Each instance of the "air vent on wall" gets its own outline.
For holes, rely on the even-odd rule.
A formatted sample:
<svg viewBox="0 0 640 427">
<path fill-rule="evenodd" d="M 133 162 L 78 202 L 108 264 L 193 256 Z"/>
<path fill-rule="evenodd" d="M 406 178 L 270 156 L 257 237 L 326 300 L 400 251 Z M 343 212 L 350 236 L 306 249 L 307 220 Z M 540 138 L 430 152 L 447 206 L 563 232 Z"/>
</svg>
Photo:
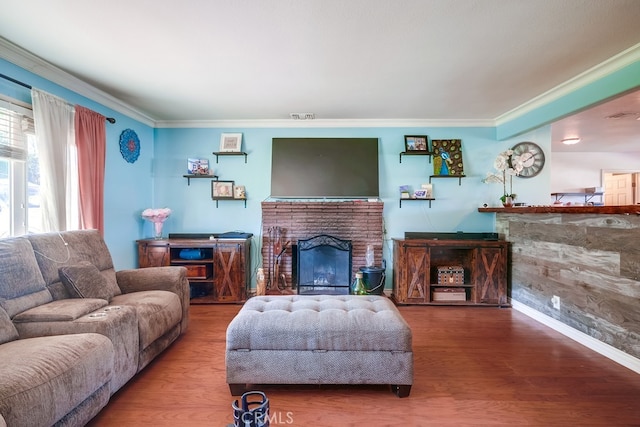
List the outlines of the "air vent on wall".
<svg viewBox="0 0 640 427">
<path fill-rule="evenodd" d="M 315 114 L 313 113 L 290 113 L 290 117 L 294 120 L 311 120 L 315 119 Z"/>
</svg>

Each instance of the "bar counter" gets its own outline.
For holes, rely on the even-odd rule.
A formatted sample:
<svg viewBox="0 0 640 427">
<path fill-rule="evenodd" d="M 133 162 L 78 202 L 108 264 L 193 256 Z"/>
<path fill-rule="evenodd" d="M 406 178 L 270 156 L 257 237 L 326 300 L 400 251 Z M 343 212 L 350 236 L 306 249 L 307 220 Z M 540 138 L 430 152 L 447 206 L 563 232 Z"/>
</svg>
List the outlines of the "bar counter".
<svg viewBox="0 0 640 427">
<path fill-rule="evenodd" d="M 479 212 L 495 213 L 526 214 L 544 213 L 593 214 L 627 214 L 625 215 L 633 214 L 640 215 L 640 205 L 612 206 L 534 206 L 512 207 L 508 208 L 500 207 L 477 208 Z"/>
<path fill-rule="evenodd" d="M 640 205 L 614 206 L 567 206 L 555 205 L 502 208 L 479 208 L 478 211 L 495 215 L 495 230 L 502 239 L 509 242 L 509 293 L 513 307 L 526 307 L 556 320 L 571 328 L 607 344 L 628 355 L 640 360 L 640 311 L 638 307 L 640 296 Z M 558 304 L 556 309 L 551 302 L 555 296 Z"/>
</svg>

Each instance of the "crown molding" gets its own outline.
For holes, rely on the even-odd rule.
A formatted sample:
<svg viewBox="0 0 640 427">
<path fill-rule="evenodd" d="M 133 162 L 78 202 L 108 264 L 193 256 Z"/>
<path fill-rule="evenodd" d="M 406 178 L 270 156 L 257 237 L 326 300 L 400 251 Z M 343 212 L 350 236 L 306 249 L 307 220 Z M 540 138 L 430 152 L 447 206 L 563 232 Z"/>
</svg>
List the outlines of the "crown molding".
<svg viewBox="0 0 640 427">
<path fill-rule="evenodd" d="M 595 66 L 590 69 L 583 72 L 571 79 L 530 100 L 516 108 L 499 116 L 494 120 L 497 127 L 563 97 L 604 77 L 622 69 L 640 60 L 640 42 L 630 48 Z"/>
<path fill-rule="evenodd" d="M 198 120 L 176 121 L 156 121 L 156 128 L 306 128 L 371 128 L 382 127 L 386 128 L 399 127 L 426 127 L 430 128 L 437 127 L 495 127 L 495 120 L 433 120 L 411 119 L 331 119 L 297 120 L 287 119 L 285 120 Z"/>
<path fill-rule="evenodd" d="M 480 120 L 475 119 L 463 120 L 382 119 L 290 120 L 194 120 L 174 121 L 156 120 L 109 94 L 71 75 L 5 39 L 0 36 L 0 57 L 41 77 L 152 127 L 159 128 L 302 128 L 391 127 L 495 127 L 510 121 L 579 89 L 640 60 L 640 43 L 567 81 L 494 119 Z"/>
<path fill-rule="evenodd" d="M 153 127 L 155 124 L 155 120 L 120 100 L 107 93 L 60 69 L 20 47 L 1 37 L 0 38 L 0 58 L 4 59 L 26 70 L 105 106 L 143 123 Z"/>
</svg>

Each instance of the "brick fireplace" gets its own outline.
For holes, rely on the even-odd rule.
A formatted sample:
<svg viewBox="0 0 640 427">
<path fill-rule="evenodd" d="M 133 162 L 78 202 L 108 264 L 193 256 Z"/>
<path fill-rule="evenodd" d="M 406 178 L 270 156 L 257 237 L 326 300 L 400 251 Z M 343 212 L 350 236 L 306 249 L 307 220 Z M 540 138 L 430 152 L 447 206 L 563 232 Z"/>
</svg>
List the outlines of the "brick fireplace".
<svg viewBox="0 0 640 427">
<path fill-rule="evenodd" d="M 280 258 L 279 276 L 284 275 L 287 291 L 291 293 L 295 249 L 299 239 L 307 239 L 319 235 L 329 235 L 337 238 L 352 241 L 352 278 L 359 268 L 366 265 L 365 256 L 367 245 L 373 245 L 375 257 L 374 264 L 379 267 L 382 263 L 382 255 L 384 234 L 383 217 L 383 201 L 370 202 L 358 200 L 342 201 L 303 201 L 262 201 L 262 233 L 263 237 L 262 250 L 262 265 L 267 275 L 270 265 L 269 260 L 274 258 L 273 243 L 270 239 L 269 230 L 279 226 L 282 233 L 281 240 L 285 248 Z M 278 280 L 280 290 L 284 287 L 282 280 Z"/>
</svg>

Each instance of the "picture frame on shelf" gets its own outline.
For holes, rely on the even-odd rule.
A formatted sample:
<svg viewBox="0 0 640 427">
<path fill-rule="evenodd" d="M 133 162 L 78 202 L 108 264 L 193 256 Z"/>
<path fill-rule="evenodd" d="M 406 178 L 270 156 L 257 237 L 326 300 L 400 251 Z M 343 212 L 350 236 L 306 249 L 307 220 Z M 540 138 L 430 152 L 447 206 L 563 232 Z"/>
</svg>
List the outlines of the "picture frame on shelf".
<svg viewBox="0 0 640 427">
<path fill-rule="evenodd" d="M 405 152 L 428 152 L 428 135 L 404 135 L 405 143 Z"/>
<path fill-rule="evenodd" d="M 237 199 L 246 199 L 246 193 L 245 186 L 243 185 L 236 185 L 234 184 L 233 190 L 234 198 Z"/>
<path fill-rule="evenodd" d="M 428 198 L 433 198 L 433 184 L 427 183 L 421 185 L 421 189 L 425 191 L 425 197 Z"/>
<path fill-rule="evenodd" d="M 434 176 L 464 176 L 464 169 L 461 145 L 461 139 L 443 139 L 441 140 L 432 140 L 433 162 Z"/>
<path fill-rule="evenodd" d="M 212 199 L 234 199 L 234 181 L 212 181 Z"/>
<path fill-rule="evenodd" d="M 415 190 L 414 193 L 414 198 L 419 199 L 425 199 L 427 198 L 427 194 L 426 190 Z"/>
<path fill-rule="evenodd" d="M 192 158 L 188 158 L 188 169 L 187 173 L 191 175 L 210 175 L 209 164 L 208 159 Z"/>
<path fill-rule="evenodd" d="M 241 152 L 242 133 L 222 133 L 220 140 L 220 147 L 219 151 L 222 152 L 237 152 L 237 153 Z"/>
</svg>

